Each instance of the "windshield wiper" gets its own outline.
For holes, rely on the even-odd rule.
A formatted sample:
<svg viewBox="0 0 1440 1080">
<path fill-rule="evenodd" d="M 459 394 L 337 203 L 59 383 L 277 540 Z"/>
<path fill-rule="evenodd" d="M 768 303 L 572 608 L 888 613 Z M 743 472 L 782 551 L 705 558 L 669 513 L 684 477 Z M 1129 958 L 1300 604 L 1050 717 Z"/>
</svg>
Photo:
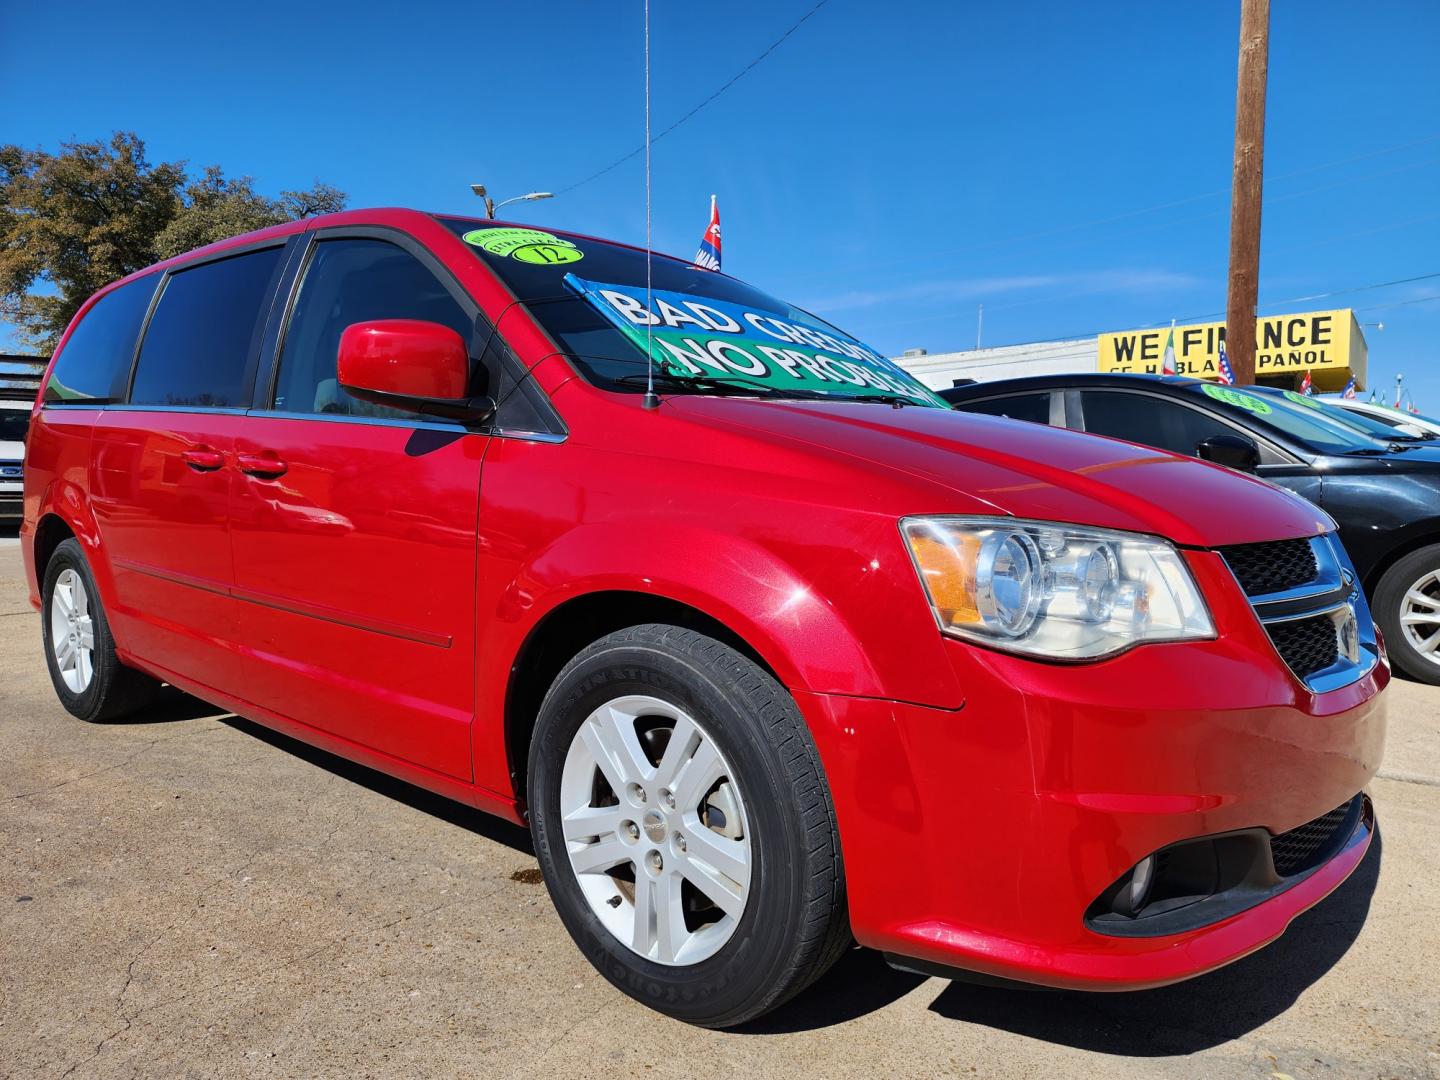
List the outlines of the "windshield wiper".
<svg viewBox="0 0 1440 1080">
<path fill-rule="evenodd" d="M 783 399 L 836 400 L 833 396 L 819 392 L 797 388 L 788 389 L 765 384 L 706 377 L 681 376 L 657 372 L 653 374 L 653 385 L 671 391 L 705 393 L 735 391 L 760 397 Z M 614 383 L 630 386 L 646 386 L 650 376 L 640 374 L 621 375 L 613 379 Z"/>
</svg>

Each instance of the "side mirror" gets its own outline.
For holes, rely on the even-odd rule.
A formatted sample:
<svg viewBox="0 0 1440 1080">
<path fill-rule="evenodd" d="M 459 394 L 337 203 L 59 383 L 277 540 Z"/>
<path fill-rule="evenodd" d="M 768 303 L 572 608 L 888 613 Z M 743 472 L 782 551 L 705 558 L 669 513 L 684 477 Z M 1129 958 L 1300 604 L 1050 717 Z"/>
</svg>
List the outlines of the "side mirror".
<svg viewBox="0 0 1440 1080">
<path fill-rule="evenodd" d="M 437 323 L 417 320 L 395 319 L 354 323 L 341 334 L 337 359 L 337 380 L 344 389 L 360 399 L 406 411 L 480 423 L 494 413 L 494 401 L 487 397 L 468 397 L 469 359 L 466 343 L 455 330 Z"/>
<path fill-rule="evenodd" d="M 1258 446 L 1252 439 L 1240 435 L 1220 434 L 1205 439 L 1196 444 L 1196 456 L 1204 460 L 1236 470 L 1248 472 L 1255 472 L 1261 462 Z"/>
</svg>

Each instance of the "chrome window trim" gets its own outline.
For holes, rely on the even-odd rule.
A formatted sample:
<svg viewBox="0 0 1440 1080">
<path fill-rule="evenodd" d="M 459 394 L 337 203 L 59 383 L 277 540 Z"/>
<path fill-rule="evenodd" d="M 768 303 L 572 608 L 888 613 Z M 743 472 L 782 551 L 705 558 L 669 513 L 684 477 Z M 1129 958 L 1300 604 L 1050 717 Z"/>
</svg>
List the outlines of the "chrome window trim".
<svg viewBox="0 0 1440 1080">
<path fill-rule="evenodd" d="M 296 412 L 265 409 L 242 410 L 245 415 L 259 419 L 276 419 L 296 421 L 350 424 L 399 428 L 409 430 L 432 430 L 487 437 L 491 436 L 549 443 L 560 443 L 566 441 L 567 435 L 545 432 L 533 432 L 484 428 L 471 428 L 455 422 L 398 418 L 357 416 L 333 413 Z"/>
</svg>

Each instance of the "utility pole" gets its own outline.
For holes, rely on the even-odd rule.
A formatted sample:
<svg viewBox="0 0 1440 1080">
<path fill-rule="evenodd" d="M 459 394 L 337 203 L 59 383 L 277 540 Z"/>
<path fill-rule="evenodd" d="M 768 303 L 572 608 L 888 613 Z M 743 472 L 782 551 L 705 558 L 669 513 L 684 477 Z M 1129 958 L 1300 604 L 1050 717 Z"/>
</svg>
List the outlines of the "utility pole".
<svg viewBox="0 0 1440 1080">
<path fill-rule="evenodd" d="M 1265 110 L 1268 64 L 1269 0 L 1242 0 L 1238 66 L 1229 271 L 1226 322 L 1226 347 L 1237 385 L 1249 385 L 1255 382 L 1256 325 L 1262 201 Z"/>
<path fill-rule="evenodd" d="M 981 346 L 983 327 L 983 304 L 978 305 L 977 320 L 977 332 L 976 349 L 979 350 Z"/>
</svg>

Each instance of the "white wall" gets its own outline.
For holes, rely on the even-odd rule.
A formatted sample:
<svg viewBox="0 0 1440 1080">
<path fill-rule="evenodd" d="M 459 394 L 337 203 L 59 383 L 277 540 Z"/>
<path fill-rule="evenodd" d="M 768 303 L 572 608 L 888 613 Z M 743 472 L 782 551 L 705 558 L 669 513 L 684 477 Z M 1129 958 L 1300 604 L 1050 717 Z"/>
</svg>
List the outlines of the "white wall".
<svg viewBox="0 0 1440 1080">
<path fill-rule="evenodd" d="M 932 389 L 949 388 L 957 377 L 983 381 L 1037 375 L 1095 372 L 1098 368 L 1097 343 L 1095 337 L 1076 340 L 1025 344 L 956 352 L 931 354 L 918 357 L 896 357 L 894 361 Z"/>
</svg>

